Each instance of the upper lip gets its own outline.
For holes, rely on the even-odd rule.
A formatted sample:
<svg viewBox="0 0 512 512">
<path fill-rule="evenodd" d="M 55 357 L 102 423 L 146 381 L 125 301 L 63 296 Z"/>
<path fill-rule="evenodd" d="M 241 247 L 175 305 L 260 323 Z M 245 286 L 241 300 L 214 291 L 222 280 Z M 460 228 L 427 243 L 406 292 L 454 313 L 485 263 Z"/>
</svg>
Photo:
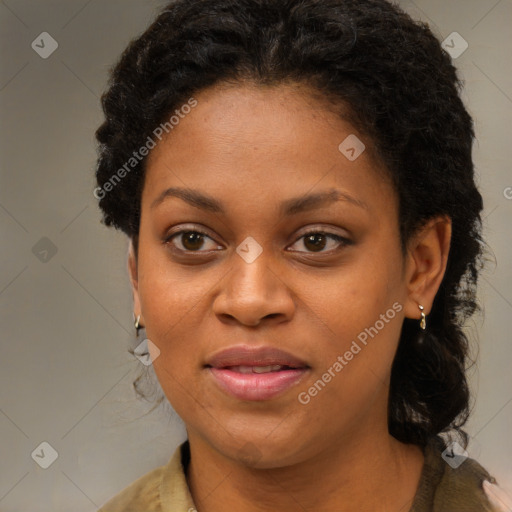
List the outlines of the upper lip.
<svg viewBox="0 0 512 512">
<path fill-rule="evenodd" d="M 278 348 L 266 346 L 258 347 L 253 347 L 245 345 L 236 345 L 218 352 L 208 359 L 206 366 L 217 368 L 223 368 L 237 366 L 262 366 L 277 365 L 286 366 L 294 368 L 308 368 L 309 366 L 303 361 L 289 353 Z"/>
</svg>

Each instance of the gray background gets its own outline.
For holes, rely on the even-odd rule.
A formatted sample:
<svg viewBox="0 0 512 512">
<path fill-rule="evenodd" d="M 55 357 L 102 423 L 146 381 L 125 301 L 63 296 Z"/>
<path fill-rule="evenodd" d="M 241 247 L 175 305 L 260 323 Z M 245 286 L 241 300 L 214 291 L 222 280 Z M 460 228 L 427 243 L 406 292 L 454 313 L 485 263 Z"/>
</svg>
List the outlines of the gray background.
<svg viewBox="0 0 512 512">
<path fill-rule="evenodd" d="M 126 237 L 103 226 L 93 193 L 95 157 L 94 131 L 103 120 L 98 100 L 106 84 L 107 72 L 129 41 L 145 29 L 163 1 L 107 0 L 39 1 L 10 0 L 0 2 L 1 51 L 0 98 L 1 118 L 0 161 L 0 330 L 1 334 L 0 413 L 0 510 L 5 512 L 71 510 L 75 512 L 91 512 L 138 477 L 166 462 L 186 435 L 178 417 L 164 408 L 144 416 L 151 405 L 137 400 L 130 385 L 142 364 L 125 350 L 133 338 L 131 296 L 126 269 Z M 470 45 L 454 62 L 465 81 L 464 102 L 475 119 L 477 136 L 474 156 L 485 204 L 485 233 L 496 258 L 482 275 L 480 293 L 485 315 L 476 317 L 467 329 L 480 362 L 471 372 L 471 384 L 477 400 L 467 429 L 472 437 L 468 452 L 495 475 L 512 497 L 512 398 L 510 328 L 512 309 L 511 228 L 512 188 L 510 128 L 512 124 L 511 38 L 512 0 L 417 0 L 399 2 L 414 18 L 426 21 L 441 41 L 456 30 Z M 49 32 L 60 46 L 48 59 L 42 59 L 30 45 L 43 32 Z M 30 455 L 45 440 L 58 452 L 58 457 L 48 469 L 42 469 Z"/>
</svg>

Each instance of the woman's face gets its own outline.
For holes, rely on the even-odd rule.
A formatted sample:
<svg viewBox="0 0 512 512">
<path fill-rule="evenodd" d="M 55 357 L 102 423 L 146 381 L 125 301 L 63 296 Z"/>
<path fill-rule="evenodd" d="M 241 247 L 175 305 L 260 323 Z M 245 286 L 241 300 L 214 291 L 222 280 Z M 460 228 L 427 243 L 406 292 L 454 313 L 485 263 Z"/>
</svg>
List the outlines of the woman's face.
<svg viewBox="0 0 512 512">
<path fill-rule="evenodd" d="M 149 155 L 143 192 L 135 296 L 148 337 L 160 352 L 153 365 L 168 400 L 187 425 L 188 434 L 231 458 L 248 461 L 259 467 L 275 467 L 308 459 L 351 437 L 387 432 L 387 401 L 390 369 L 398 342 L 408 296 L 405 261 L 400 250 L 396 195 L 369 154 L 359 143 L 369 144 L 362 135 L 315 100 L 286 85 L 272 88 L 243 86 L 208 89 L 195 96 L 197 103 Z"/>
</svg>

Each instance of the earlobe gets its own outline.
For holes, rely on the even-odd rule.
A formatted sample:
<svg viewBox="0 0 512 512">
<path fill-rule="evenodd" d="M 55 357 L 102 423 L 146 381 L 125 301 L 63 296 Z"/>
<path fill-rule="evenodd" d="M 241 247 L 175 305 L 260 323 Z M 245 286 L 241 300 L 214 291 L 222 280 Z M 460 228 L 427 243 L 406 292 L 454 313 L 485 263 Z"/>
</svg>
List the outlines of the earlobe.
<svg viewBox="0 0 512 512">
<path fill-rule="evenodd" d="M 408 248 L 406 274 L 406 283 L 408 290 L 408 297 L 404 308 L 405 316 L 414 319 L 421 319 L 421 312 L 419 305 L 423 306 L 425 315 L 429 314 L 436 295 L 442 282 L 446 269 L 450 247 L 452 228 L 451 218 L 445 216 L 441 216 L 430 220 L 412 239 Z"/>
</svg>

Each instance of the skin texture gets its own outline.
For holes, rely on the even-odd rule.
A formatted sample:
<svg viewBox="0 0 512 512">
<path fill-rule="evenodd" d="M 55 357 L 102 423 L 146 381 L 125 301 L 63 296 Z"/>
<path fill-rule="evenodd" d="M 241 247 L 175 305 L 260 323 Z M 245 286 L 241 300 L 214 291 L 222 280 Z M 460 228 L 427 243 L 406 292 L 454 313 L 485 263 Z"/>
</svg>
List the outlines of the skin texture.
<svg viewBox="0 0 512 512">
<path fill-rule="evenodd" d="M 368 149 L 352 162 L 338 150 L 339 143 L 354 133 L 370 148 L 370 142 L 302 87 L 286 85 L 267 87 L 242 84 L 234 86 L 216 86 L 194 95 L 199 103 L 149 155 L 143 192 L 138 256 L 130 248 L 129 265 L 134 297 L 134 309 L 152 342 L 161 350 L 153 365 L 167 398 L 186 424 L 192 454 L 187 480 L 199 512 L 280 510 L 365 511 L 407 511 L 414 497 L 423 464 L 423 454 L 417 446 L 402 444 L 388 434 L 387 407 L 390 372 L 404 317 L 420 319 L 419 302 L 428 314 L 445 271 L 451 233 L 450 219 L 434 218 L 410 241 L 405 259 L 400 250 L 397 197 Z M 307 362 L 310 368 L 300 383 L 274 399 L 257 402 L 238 400 L 222 392 L 203 365 L 218 350 L 242 343 L 257 346 L 276 346 Z M 308 390 L 366 328 L 373 326 L 397 302 L 402 308 L 306 406 L 297 400 L 298 393 Z M 280 215 L 279 206 L 284 200 L 333 189 L 356 199 L 333 202 L 290 216 Z M 223 204 L 225 214 L 204 211 L 174 196 L 153 204 L 168 187 L 187 187 L 212 196 Z M 263 251 L 250 265 L 235 250 L 250 235 Z M 191 242 L 184 236 L 169 237 L 181 229 L 205 231 L 206 238 Z M 310 243 L 304 235 L 310 228 L 316 233 L 329 233 L 349 239 L 348 245 L 320 235 Z M 180 255 L 178 249 L 190 251 Z"/>
</svg>

